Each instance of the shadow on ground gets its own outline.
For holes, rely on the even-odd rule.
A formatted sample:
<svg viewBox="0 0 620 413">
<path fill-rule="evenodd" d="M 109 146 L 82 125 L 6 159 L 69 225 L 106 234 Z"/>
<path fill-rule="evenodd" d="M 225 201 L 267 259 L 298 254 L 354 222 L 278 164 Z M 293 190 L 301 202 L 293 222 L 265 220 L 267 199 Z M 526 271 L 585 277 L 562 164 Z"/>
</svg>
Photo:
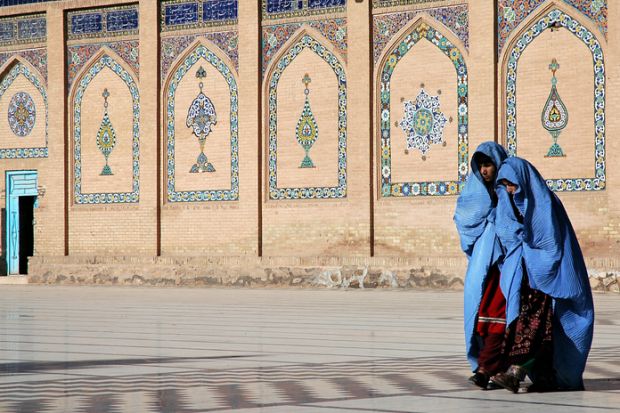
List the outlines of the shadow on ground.
<svg viewBox="0 0 620 413">
<path fill-rule="evenodd" d="M 584 379 L 584 385 L 587 391 L 599 391 L 620 390 L 620 376 L 615 378 L 610 378 L 588 379 Z"/>
</svg>

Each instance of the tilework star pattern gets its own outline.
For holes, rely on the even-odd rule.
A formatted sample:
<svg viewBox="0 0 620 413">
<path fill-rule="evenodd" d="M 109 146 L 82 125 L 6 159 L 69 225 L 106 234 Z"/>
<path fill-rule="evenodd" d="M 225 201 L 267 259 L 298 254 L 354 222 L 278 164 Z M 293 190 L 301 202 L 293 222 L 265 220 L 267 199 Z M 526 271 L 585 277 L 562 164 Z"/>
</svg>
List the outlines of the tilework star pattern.
<svg viewBox="0 0 620 413">
<path fill-rule="evenodd" d="M 410 11 L 385 14 L 381 14 L 373 16 L 373 37 L 374 59 L 375 65 L 379 60 L 382 53 L 386 46 L 396 33 L 409 22 L 421 13 L 426 13 L 440 22 L 450 29 L 463 43 L 467 50 L 469 46 L 469 29 L 468 4 L 459 4 L 452 6 L 423 9 Z"/>
<path fill-rule="evenodd" d="M 0 83 L 0 100 L 17 77 L 21 75 L 28 79 L 41 94 L 45 105 L 45 147 L 31 148 L 12 148 L 0 149 L 0 159 L 31 158 L 42 158 L 48 156 L 48 150 L 47 146 L 48 138 L 48 105 L 46 89 L 43 83 L 39 78 L 37 74 L 33 73 L 28 67 L 21 63 L 17 62 L 10 70 Z"/>
<path fill-rule="evenodd" d="M 605 69 L 602 48 L 595 35 L 577 21 L 562 11 L 555 9 L 546 14 L 531 25 L 520 37 L 509 52 L 507 64 L 506 89 L 506 113 L 505 111 L 507 149 L 510 155 L 516 155 L 518 138 L 517 129 L 517 100 L 517 72 L 518 60 L 528 45 L 542 33 L 549 28 L 550 24 L 558 23 L 574 35 L 586 45 L 592 53 L 594 77 L 594 98 L 593 119 L 595 127 L 594 146 L 595 177 L 568 179 L 547 179 L 546 183 L 553 191 L 593 191 L 605 189 L 606 183 L 606 176 L 605 167 L 606 163 L 605 140 Z"/>
<path fill-rule="evenodd" d="M 74 203 L 79 204 L 106 204 L 135 203 L 139 202 L 139 144 L 140 132 L 139 128 L 140 108 L 140 100 L 138 87 L 131 74 L 110 56 L 103 53 L 92 65 L 85 74 L 78 85 L 73 102 L 73 123 L 74 179 Z M 107 193 L 82 193 L 82 172 L 81 143 L 82 138 L 81 127 L 82 99 L 87 88 L 91 82 L 106 66 L 110 69 L 127 85 L 131 95 L 133 111 L 132 118 L 133 125 L 132 132 L 132 192 Z"/>
<path fill-rule="evenodd" d="M 422 88 L 414 101 L 404 100 L 404 117 L 398 124 L 405 134 L 407 143 L 407 150 L 418 150 L 424 157 L 430 150 L 432 145 L 444 143 L 443 130 L 448 119 L 445 116 L 441 110 L 439 96 L 430 95 Z"/>
<path fill-rule="evenodd" d="M 347 38 L 346 19 L 342 18 L 337 19 L 317 20 L 296 23 L 280 24 L 267 26 L 263 27 L 262 43 L 263 57 L 262 66 L 264 74 L 270 62 L 285 43 L 296 31 L 304 25 L 307 25 L 317 30 L 322 34 L 333 44 L 345 63 L 347 60 Z"/>
<path fill-rule="evenodd" d="M 167 202 L 233 201 L 239 200 L 239 159 L 238 136 L 238 90 L 233 70 L 226 65 L 216 54 L 203 45 L 198 45 L 184 60 L 171 78 L 170 84 L 166 89 L 166 136 L 167 194 Z M 192 69 L 198 62 L 203 62 L 202 58 L 206 61 L 223 76 L 229 86 L 230 98 L 230 137 L 231 167 L 230 188 L 207 189 L 192 191 L 177 191 L 175 180 L 175 143 L 175 97 L 179 83 L 188 72 L 195 73 Z M 185 126 L 184 119 L 180 123 Z"/>
<path fill-rule="evenodd" d="M 498 54 L 502 50 L 508 38 L 516 27 L 541 5 L 546 0 L 499 0 L 497 5 L 498 9 Z M 574 8 L 585 15 L 595 23 L 605 38 L 607 37 L 608 25 L 608 13 L 607 0 L 562 0 L 567 4 Z"/>
<path fill-rule="evenodd" d="M 9 103 L 8 114 L 8 119 L 9 125 L 14 134 L 21 137 L 25 137 L 31 132 L 35 125 L 36 121 L 36 106 L 31 96 L 26 92 L 17 92 L 11 99 Z"/>
<path fill-rule="evenodd" d="M 394 46 L 381 66 L 379 83 L 380 89 L 379 97 L 381 144 L 381 197 L 433 196 L 452 195 L 458 194 L 469 170 L 468 161 L 468 79 L 466 65 L 460 50 L 451 43 L 444 35 L 434 28 L 423 23 L 414 27 L 401 42 Z M 457 77 L 457 85 L 458 130 L 457 179 L 446 181 L 403 182 L 399 183 L 392 182 L 391 149 L 391 117 L 390 104 L 391 100 L 390 83 L 393 72 L 399 61 L 422 39 L 429 41 L 440 49 L 452 62 L 455 68 Z"/>
<path fill-rule="evenodd" d="M 306 33 L 280 58 L 268 80 L 268 161 L 268 169 L 269 199 L 273 200 L 292 199 L 314 199 L 345 198 L 347 187 L 347 91 L 346 75 L 343 66 L 337 57 L 318 41 Z M 277 124 L 277 94 L 278 82 L 284 71 L 304 49 L 309 49 L 330 65 L 336 75 L 338 82 L 338 185 L 333 187 L 302 187 L 280 188 L 277 182 L 277 143 L 278 139 Z"/>
</svg>

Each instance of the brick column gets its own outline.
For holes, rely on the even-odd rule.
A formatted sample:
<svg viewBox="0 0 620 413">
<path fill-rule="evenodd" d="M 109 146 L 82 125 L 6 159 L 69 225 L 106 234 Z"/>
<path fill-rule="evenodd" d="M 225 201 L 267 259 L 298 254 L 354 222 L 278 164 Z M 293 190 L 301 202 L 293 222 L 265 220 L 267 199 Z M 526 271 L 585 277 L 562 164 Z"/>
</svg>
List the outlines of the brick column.
<svg viewBox="0 0 620 413">
<path fill-rule="evenodd" d="M 144 243 L 150 254 L 155 255 L 159 253 L 159 236 L 160 232 L 159 211 L 161 200 L 159 193 L 162 183 L 162 162 L 158 155 L 158 145 L 161 145 L 160 126 L 160 111 L 159 98 L 160 88 L 159 65 L 159 10 L 158 3 L 151 0 L 141 0 L 139 13 L 140 75 L 140 185 L 140 207 L 143 211 L 141 214 L 146 221 L 145 226 L 152 229 L 144 232 Z"/>
<path fill-rule="evenodd" d="M 376 181 L 373 171 L 374 153 L 372 127 L 372 111 L 371 107 L 373 96 L 372 83 L 372 37 L 371 0 L 365 0 L 361 2 L 349 1 L 347 9 L 348 49 L 347 75 L 348 87 L 348 137 L 347 141 L 348 161 L 348 199 L 356 206 L 350 210 L 357 215 L 355 232 L 356 238 L 365 241 L 358 251 L 368 256 L 374 254 L 373 236 L 374 232 L 374 202 L 376 191 Z"/>
<path fill-rule="evenodd" d="M 240 169 L 239 174 L 240 206 L 238 219 L 243 233 L 248 236 L 252 235 L 254 242 L 248 242 L 245 246 L 248 254 L 262 255 L 262 215 L 264 176 L 262 168 L 261 133 L 261 77 L 260 60 L 261 54 L 260 31 L 260 12 L 261 2 L 245 1 L 240 1 L 238 6 L 239 48 L 239 149 Z"/>
</svg>

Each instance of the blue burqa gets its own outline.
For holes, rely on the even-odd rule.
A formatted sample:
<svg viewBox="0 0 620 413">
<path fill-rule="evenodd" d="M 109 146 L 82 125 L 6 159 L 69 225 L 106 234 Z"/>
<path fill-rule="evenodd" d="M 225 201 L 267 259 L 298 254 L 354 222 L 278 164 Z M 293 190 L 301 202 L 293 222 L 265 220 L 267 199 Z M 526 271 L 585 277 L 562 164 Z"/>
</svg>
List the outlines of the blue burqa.
<svg viewBox="0 0 620 413">
<path fill-rule="evenodd" d="M 490 267 L 499 262 L 502 256 L 500 244 L 495 231 L 495 207 L 490 191 L 494 190 L 494 186 L 487 187 L 479 171 L 479 166 L 476 162 L 475 152 L 471 162 L 471 172 L 468 177 L 464 188 L 457 201 L 454 219 L 460 237 L 461 247 L 468 259 L 468 265 L 464 283 L 464 324 L 466 351 L 467 357 L 473 372 L 478 368 L 478 357 L 482 344 L 480 337 L 475 334 L 476 321 L 485 283 Z M 497 170 L 507 155 L 503 147 L 493 142 L 484 142 L 475 150 L 491 158 Z"/>
<path fill-rule="evenodd" d="M 583 256 L 574 231 L 561 201 L 548 187 L 538 171 L 528 162 L 520 158 L 513 157 L 505 160 L 500 169 L 497 180 L 505 179 L 519 186 L 513 196 L 514 205 L 524 219 L 521 224 L 517 219 L 508 193 L 503 185 L 497 185 L 498 203 L 496 214 L 496 232 L 506 251 L 501 271 L 501 288 L 507 300 L 506 315 L 508 325 L 518 317 L 520 304 L 520 287 L 525 268 L 530 287 L 541 291 L 553 298 L 553 320 L 554 366 L 558 387 L 565 389 L 583 389 L 582 377 L 592 340 L 594 315 L 592 295 Z"/>
</svg>

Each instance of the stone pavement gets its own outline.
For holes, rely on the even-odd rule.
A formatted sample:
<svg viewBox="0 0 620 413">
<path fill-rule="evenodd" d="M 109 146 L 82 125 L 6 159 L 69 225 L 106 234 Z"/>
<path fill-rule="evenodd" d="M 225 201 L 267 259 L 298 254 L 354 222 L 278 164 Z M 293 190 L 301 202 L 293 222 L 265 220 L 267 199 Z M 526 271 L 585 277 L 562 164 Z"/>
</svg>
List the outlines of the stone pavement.
<svg viewBox="0 0 620 413">
<path fill-rule="evenodd" d="M 207 412 L 280 412 L 284 413 L 421 412 L 607 412 L 618 411 L 620 404 L 620 297 L 615 294 L 596 294 L 597 321 L 594 343 L 585 376 L 587 391 L 539 394 L 513 394 L 503 390 L 481 391 L 466 383 L 469 372 L 463 353 L 462 316 L 462 293 L 445 291 L 280 290 L 208 289 L 60 286 L 4 286 L 0 287 L 0 413 Z"/>
</svg>

